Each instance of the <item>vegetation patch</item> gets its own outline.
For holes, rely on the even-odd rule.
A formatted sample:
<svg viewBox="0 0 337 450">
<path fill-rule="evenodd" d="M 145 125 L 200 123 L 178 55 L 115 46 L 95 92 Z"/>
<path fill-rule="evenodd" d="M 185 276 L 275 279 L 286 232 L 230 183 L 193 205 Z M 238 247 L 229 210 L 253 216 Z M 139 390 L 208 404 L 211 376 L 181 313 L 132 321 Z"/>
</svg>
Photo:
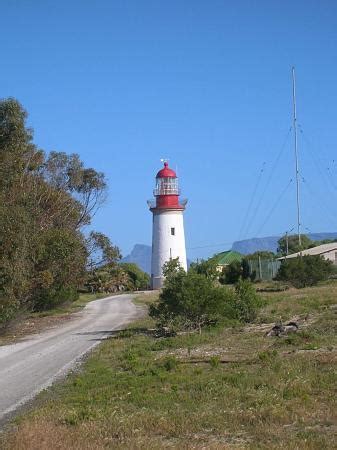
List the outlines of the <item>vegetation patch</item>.
<svg viewBox="0 0 337 450">
<path fill-rule="evenodd" d="M 263 302 L 262 298 L 258 296 L 254 287 L 248 280 L 239 280 L 234 289 L 215 285 L 212 272 L 199 270 L 208 267 L 203 264 L 194 266 L 187 273 L 180 267 L 178 259 L 174 259 L 166 263 L 163 268 L 165 279 L 164 287 L 157 303 L 150 306 L 150 316 L 156 319 L 159 326 L 175 330 L 197 330 L 201 333 L 202 328 L 226 322 L 250 322 L 256 317 L 258 309 L 262 306 Z"/>
<path fill-rule="evenodd" d="M 291 282 L 292 285 L 297 288 L 304 288 L 304 287 L 317 285 L 321 281 L 327 280 L 332 274 L 336 273 L 335 267 L 331 261 L 327 260 L 320 256 L 311 256 L 308 255 L 304 256 L 299 256 L 295 258 L 287 259 L 282 263 L 277 275 L 277 280 Z"/>
<path fill-rule="evenodd" d="M 172 448 L 286 448 L 334 448 L 336 437 L 335 371 L 336 355 L 336 312 L 332 306 L 337 293 L 337 284 L 331 283 L 317 287 L 303 289 L 303 298 L 298 300 L 295 289 L 280 293 L 264 293 L 265 306 L 259 311 L 253 325 L 245 325 L 205 327 L 202 333 L 183 333 L 173 337 L 159 338 L 138 331 L 153 328 L 155 324 L 148 317 L 100 345 L 85 364 L 82 372 L 70 375 L 65 382 L 40 395 L 40 407 L 16 421 L 16 430 L 3 436 L 2 446 L 6 449 L 43 449 L 52 447 L 62 449 L 138 448 L 143 449 Z M 296 315 L 307 315 L 315 319 L 293 336 L 267 338 L 262 328 L 248 331 L 248 327 L 258 326 L 266 316 L 270 317 L 269 327 L 281 316 L 286 322 Z"/>
</svg>

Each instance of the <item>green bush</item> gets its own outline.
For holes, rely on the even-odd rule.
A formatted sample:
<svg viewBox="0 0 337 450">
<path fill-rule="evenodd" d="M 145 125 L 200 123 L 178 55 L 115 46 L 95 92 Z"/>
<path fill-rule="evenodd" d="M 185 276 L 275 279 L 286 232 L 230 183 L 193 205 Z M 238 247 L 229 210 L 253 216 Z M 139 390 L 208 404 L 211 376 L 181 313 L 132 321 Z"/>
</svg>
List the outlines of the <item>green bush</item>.
<svg viewBox="0 0 337 450">
<path fill-rule="evenodd" d="M 14 299 L 12 299 L 5 297 L 0 296 L 0 327 L 7 322 L 14 317 L 19 307 L 19 303 Z"/>
<path fill-rule="evenodd" d="M 238 261 L 234 261 L 227 266 L 223 268 L 222 272 L 219 278 L 219 282 L 222 284 L 233 284 L 237 283 L 241 279 L 248 279 L 254 282 L 255 276 L 256 278 L 256 273 L 250 274 L 250 270 L 248 260 L 244 257 L 241 262 Z"/>
<path fill-rule="evenodd" d="M 38 249 L 35 256 L 35 268 L 36 274 L 32 281 L 33 282 L 34 290 L 32 297 L 32 306 L 35 311 L 47 310 L 67 301 L 73 301 L 77 299 L 77 293 L 78 281 L 84 277 L 84 266 L 86 255 L 84 244 L 79 234 L 70 230 L 58 229 L 49 229 L 41 235 L 37 245 Z"/>
<path fill-rule="evenodd" d="M 225 284 L 233 284 L 238 282 L 238 281 L 242 276 L 243 271 L 241 262 L 237 261 L 234 261 L 231 263 L 226 267 L 224 267 L 219 279 L 220 283 Z"/>
<path fill-rule="evenodd" d="M 187 273 L 178 266 L 173 267 L 173 262 L 169 262 L 164 269 L 164 274 L 166 277 L 164 287 L 159 297 L 159 302 L 150 306 L 150 316 L 154 317 L 157 321 L 159 326 L 167 326 L 173 329 L 198 329 L 200 333 L 203 326 L 214 325 L 226 319 L 233 320 L 237 320 L 241 322 L 249 322 L 255 318 L 257 310 L 261 305 L 261 301 L 254 288 L 250 282 L 240 280 L 234 290 L 222 287 L 215 286 L 213 282 L 204 275 L 199 274 L 192 270 Z"/>
<path fill-rule="evenodd" d="M 256 318 L 258 309 L 263 305 L 263 301 L 261 297 L 257 294 L 255 289 L 251 282 L 247 280 L 242 280 L 240 279 L 235 287 L 235 294 L 232 300 L 233 301 L 232 305 L 235 316 L 235 318 L 241 322 L 252 322 Z"/>
<path fill-rule="evenodd" d="M 72 287 L 61 287 L 57 288 L 52 288 L 40 289 L 36 294 L 34 301 L 34 311 L 44 311 L 58 306 L 66 302 L 73 302 L 78 299 L 79 295 L 76 288 Z"/>
<path fill-rule="evenodd" d="M 282 281 L 287 281 L 297 288 L 302 288 L 315 285 L 320 281 L 326 280 L 335 270 L 335 269 L 331 261 L 327 260 L 320 256 L 311 256 L 307 255 L 301 257 L 291 258 L 284 260 L 278 272 L 276 279 Z"/>
</svg>

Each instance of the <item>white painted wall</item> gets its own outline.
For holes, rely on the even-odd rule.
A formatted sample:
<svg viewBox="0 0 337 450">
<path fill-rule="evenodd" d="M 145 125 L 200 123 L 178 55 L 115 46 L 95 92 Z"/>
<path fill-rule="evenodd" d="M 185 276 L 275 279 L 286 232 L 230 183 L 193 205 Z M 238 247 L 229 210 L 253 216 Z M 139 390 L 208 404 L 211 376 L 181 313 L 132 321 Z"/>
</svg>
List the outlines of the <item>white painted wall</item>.
<svg viewBox="0 0 337 450">
<path fill-rule="evenodd" d="M 332 250 L 334 251 L 327 252 L 322 255 L 325 259 L 332 261 L 333 263 L 337 265 L 337 249 Z"/>
<path fill-rule="evenodd" d="M 179 257 L 180 265 L 187 271 L 187 266 L 185 242 L 183 218 L 183 211 L 175 210 L 164 210 L 162 211 L 153 211 L 152 251 L 151 272 L 151 281 L 153 289 L 160 289 L 163 284 L 164 278 L 162 274 L 162 267 L 166 261 Z M 175 234 L 171 235 L 171 228 L 175 228 Z"/>
</svg>

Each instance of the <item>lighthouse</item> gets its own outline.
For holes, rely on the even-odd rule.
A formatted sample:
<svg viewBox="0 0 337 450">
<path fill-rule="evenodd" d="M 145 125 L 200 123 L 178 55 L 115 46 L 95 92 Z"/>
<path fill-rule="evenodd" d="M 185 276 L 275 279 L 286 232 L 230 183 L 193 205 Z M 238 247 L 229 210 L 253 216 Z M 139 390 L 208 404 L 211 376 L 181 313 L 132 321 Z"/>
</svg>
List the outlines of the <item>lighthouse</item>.
<svg viewBox="0 0 337 450">
<path fill-rule="evenodd" d="M 176 173 L 168 166 L 168 162 L 164 161 L 164 166 L 157 174 L 155 188 L 153 192 L 155 199 L 147 202 L 153 215 L 152 242 L 151 281 L 151 285 L 152 289 L 160 289 L 163 285 L 164 277 L 162 271 L 163 265 L 171 259 L 179 258 L 180 265 L 187 271 L 187 267 L 183 215 L 187 201 L 179 199 L 180 192 Z"/>
</svg>

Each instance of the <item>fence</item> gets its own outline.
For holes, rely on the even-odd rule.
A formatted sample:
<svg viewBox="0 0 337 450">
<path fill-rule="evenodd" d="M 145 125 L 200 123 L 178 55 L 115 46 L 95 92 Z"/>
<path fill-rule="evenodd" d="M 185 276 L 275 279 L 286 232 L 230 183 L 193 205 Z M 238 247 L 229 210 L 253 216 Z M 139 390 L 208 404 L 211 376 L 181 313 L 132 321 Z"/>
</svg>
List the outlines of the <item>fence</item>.
<svg viewBox="0 0 337 450">
<path fill-rule="evenodd" d="M 276 276 L 282 261 L 261 259 L 260 258 L 255 260 L 248 260 L 250 275 L 253 275 L 255 272 L 255 280 L 268 281 L 272 280 Z"/>
</svg>

